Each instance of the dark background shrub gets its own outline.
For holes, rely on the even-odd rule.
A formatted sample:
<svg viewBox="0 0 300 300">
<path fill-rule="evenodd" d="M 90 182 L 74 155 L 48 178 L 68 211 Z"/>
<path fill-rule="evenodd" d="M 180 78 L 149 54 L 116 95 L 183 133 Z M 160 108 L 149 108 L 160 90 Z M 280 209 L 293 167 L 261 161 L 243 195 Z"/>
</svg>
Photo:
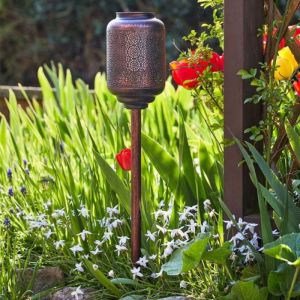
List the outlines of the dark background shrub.
<svg viewBox="0 0 300 300">
<path fill-rule="evenodd" d="M 115 12 L 128 10 L 143 11 L 154 11 L 165 22 L 167 30 L 167 45 L 168 61 L 176 59 L 179 51 L 173 46 L 173 39 L 179 48 L 185 49 L 187 45 L 183 43 L 182 36 L 187 35 L 191 29 L 199 29 L 201 23 L 211 22 L 211 12 L 203 10 L 195 0 L 142 0 L 136 1 L 128 0 L 0 0 L 0 84 L 9 84 L 14 85 L 19 82 L 25 85 L 36 85 L 36 71 L 38 66 L 51 61 L 60 62 L 71 70 L 75 78 L 79 76 L 91 84 L 96 71 L 105 70 L 105 31 L 107 23 L 115 17 Z"/>
</svg>

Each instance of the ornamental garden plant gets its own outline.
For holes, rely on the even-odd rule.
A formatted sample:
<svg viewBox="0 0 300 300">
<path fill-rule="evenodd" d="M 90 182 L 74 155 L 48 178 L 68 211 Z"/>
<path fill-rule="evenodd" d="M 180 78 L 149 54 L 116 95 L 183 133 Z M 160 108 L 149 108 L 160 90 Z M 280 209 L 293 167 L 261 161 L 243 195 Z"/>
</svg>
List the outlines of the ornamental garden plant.
<svg viewBox="0 0 300 300">
<path fill-rule="evenodd" d="M 300 151 L 299 111 L 300 79 L 296 49 L 300 46 L 298 25 L 287 26 L 294 15 L 290 13 L 294 2 L 288 0 L 281 20 L 271 19 L 259 31 L 265 56 L 260 69 L 240 70 L 239 75 L 257 89 L 255 94 L 244 102 L 256 105 L 264 104 L 265 116 L 257 125 L 247 129 L 251 142 L 243 142 L 234 137 L 230 141 L 224 140 L 224 54 L 211 49 L 206 42 L 212 37 L 218 37 L 220 49 L 224 49 L 223 18 L 223 0 L 199 0 L 200 5 L 214 9 L 214 25 L 203 25 L 207 30 L 199 36 L 195 30 L 183 38 L 187 44 L 187 50 L 180 50 L 178 60 L 170 62 L 170 74 L 165 89 L 143 115 L 142 150 L 142 254 L 135 266 L 130 263 L 130 183 L 131 155 L 129 113 L 107 89 L 105 74 L 96 74 L 93 93 L 82 80 L 73 81 L 71 73 L 60 65 L 45 66 L 38 69 L 38 78 L 43 95 L 43 106 L 33 98 L 26 111 L 20 107 L 14 93 L 10 92 L 7 104 L 10 114 L 9 122 L 2 116 L 0 123 L 0 199 L 0 299 L 51 299 L 64 288 L 69 287 L 68 299 L 160 299 L 166 297 L 189 296 L 195 299 L 299 299 L 300 243 L 299 173 Z M 223 201 L 224 147 L 234 143 L 238 145 L 255 186 L 259 205 L 260 225 L 234 216 Z M 36 282 L 42 271 L 57 266 L 62 275 L 53 285 L 38 286 Z M 266 1 L 266 8 L 270 14 L 273 1 Z M 264 151 L 258 151 L 260 144 Z"/>
</svg>

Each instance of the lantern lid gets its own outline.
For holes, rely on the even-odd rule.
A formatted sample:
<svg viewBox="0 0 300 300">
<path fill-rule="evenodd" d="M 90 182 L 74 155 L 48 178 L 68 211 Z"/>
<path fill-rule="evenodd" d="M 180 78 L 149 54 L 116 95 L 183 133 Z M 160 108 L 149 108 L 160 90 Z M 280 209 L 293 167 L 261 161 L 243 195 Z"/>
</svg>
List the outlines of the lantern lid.
<svg viewBox="0 0 300 300">
<path fill-rule="evenodd" d="M 156 15 L 152 12 L 117 12 L 116 15 L 118 18 L 127 19 L 134 19 L 143 18 L 141 19 L 150 18 L 154 18 L 155 16 Z"/>
</svg>

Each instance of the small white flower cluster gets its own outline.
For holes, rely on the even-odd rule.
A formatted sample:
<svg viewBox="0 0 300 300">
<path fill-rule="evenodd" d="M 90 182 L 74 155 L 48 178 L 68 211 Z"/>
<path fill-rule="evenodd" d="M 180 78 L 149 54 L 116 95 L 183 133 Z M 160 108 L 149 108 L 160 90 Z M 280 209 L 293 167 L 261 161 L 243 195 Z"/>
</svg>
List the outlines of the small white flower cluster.
<svg viewBox="0 0 300 300">
<path fill-rule="evenodd" d="M 37 216 L 22 214 L 22 217 L 27 221 L 30 230 L 40 230 L 45 239 L 51 241 L 57 251 L 69 251 L 74 257 L 75 271 L 81 273 L 85 271 L 84 260 L 91 257 L 93 262 L 92 266 L 95 271 L 101 266 L 96 263 L 110 248 L 115 256 L 128 260 L 130 238 L 125 234 L 129 234 L 127 226 L 127 220 L 120 216 L 119 206 L 107 207 L 106 212 L 106 216 L 99 220 L 92 220 L 93 226 L 87 226 L 90 221 L 92 208 L 82 204 L 76 209 L 72 213 L 71 217 L 80 217 L 85 225 L 81 232 L 73 234 L 70 239 L 69 231 L 67 226 L 71 225 L 71 221 L 69 216 L 64 209 L 55 209 L 50 201 L 45 206 L 45 213 L 38 214 Z M 159 202 L 158 209 L 153 214 L 155 221 L 151 229 L 148 229 L 145 234 L 146 242 L 149 243 L 149 249 L 155 249 L 155 253 L 148 253 L 139 258 L 135 266 L 131 270 L 133 279 L 149 277 L 154 279 L 159 278 L 164 274 L 161 265 L 168 260 L 175 250 L 185 245 L 194 239 L 197 234 L 211 232 L 214 239 L 220 238 L 214 228 L 214 223 L 217 219 L 217 213 L 212 207 L 211 201 L 207 199 L 203 202 L 206 218 L 201 224 L 198 219 L 198 206 L 185 206 L 183 210 L 179 211 L 177 216 L 173 216 L 174 212 L 172 202 L 167 206 L 164 201 Z M 231 237 L 230 241 L 234 247 L 234 252 L 243 256 L 246 263 L 254 260 L 251 248 L 243 242 L 247 239 L 257 250 L 259 247 L 259 238 L 255 231 L 257 224 L 248 223 L 240 219 L 236 222 L 230 221 L 225 221 L 226 230 L 234 229 L 237 233 Z M 115 278 L 116 275 L 114 270 L 110 270 L 107 274 L 109 278 Z M 187 288 L 188 283 L 182 280 L 180 283 L 180 288 Z M 178 228 L 173 228 L 173 217 L 178 220 Z M 74 297 L 78 297 L 81 291 L 79 286 L 77 293 L 74 292 Z M 61 229 L 58 233 L 57 228 Z"/>
<path fill-rule="evenodd" d="M 252 250 L 250 246 L 245 243 L 245 240 L 249 241 L 249 242 L 255 249 L 259 250 L 259 239 L 260 239 L 258 235 L 255 231 L 255 229 L 259 224 L 245 222 L 240 217 L 236 223 L 234 217 L 234 220 L 224 221 L 226 225 L 226 230 L 234 229 L 239 231 L 234 235 L 233 235 L 229 241 L 233 243 L 233 249 L 235 253 L 239 253 L 244 256 L 244 262 L 246 263 L 250 262 L 254 260 L 254 255 Z M 237 257 L 234 255 L 232 255 L 232 259 L 234 259 Z"/>
<path fill-rule="evenodd" d="M 199 233 L 203 233 L 209 231 L 209 224 L 205 221 L 201 224 L 197 223 L 198 209 L 197 205 L 193 206 L 187 206 L 180 212 L 178 212 L 178 216 L 180 227 L 178 228 L 172 228 L 170 222 L 173 209 L 171 204 L 167 208 L 163 200 L 159 204 L 158 210 L 154 212 L 154 216 L 156 223 L 152 226 L 156 229 L 153 231 L 147 230 L 145 235 L 147 243 L 155 243 L 157 251 L 156 253 L 140 257 L 136 264 L 139 266 L 135 266 L 131 271 L 133 279 L 144 277 L 149 270 L 151 271 L 150 277 L 155 279 L 160 277 L 164 274 L 162 269 L 158 269 L 158 272 L 154 272 L 150 267 L 150 261 L 156 261 L 155 265 L 159 268 L 157 262 L 164 263 L 175 250 L 185 245 L 189 242 Z M 187 283 L 183 281 L 179 284 L 181 288 L 185 288 Z"/>
<path fill-rule="evenodd" d="M 26 215 L 24 213 L 24 221 L 25 219 L 28 223 L 29 225 L 29 230 L 39 229 L 41 228 L 45 228 L 49 226 L 48 221 L 47 223 L 46 215 L 44 214 L 40 214 L 36 216 L 38 217 L 34 217 L 30 214 Z"/>
</svg>

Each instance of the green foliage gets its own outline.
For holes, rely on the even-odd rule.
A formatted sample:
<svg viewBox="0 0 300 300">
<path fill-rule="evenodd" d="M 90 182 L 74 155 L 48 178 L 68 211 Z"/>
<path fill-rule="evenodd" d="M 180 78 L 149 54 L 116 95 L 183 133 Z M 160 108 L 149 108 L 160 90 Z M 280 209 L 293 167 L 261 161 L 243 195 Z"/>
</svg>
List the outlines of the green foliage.
<svg viewBox="0 0 300 300">
<path fill-rule="evenodd" d="M 298 162 L 300 162 L 300 140 L 299 142 L 300 136 L 294 128 L 288 123 L 287 123 L 285 127 L 286 128 L 286 132 L 289 140 L 289 142 L 292 148 Z"/>
<path fill-rule="evenodd" d="M 278 228 L 282 234 L 285 234 L 299 231 L 300 208 L 295 205 L 294 201 L 292 196 L 285 185 L 281 183 L 276 175 L 256 149 L 251 145 L 247 144 L 252 155 L 253 155 L 253 159 L 257 166 L 261 171 L 270 186 L 272 190 L 266 189 L 262 184 L 257 181 L 254 181 L 253 178 L 255 171 L 252 167 L 251 170 L 251 175 L 260 197 L 264 199 L 272 208 L 278 217 L 276 219 Z M 250 159 L 247 155 L 245 150 L 243 150 L 243 154 L 245 158 L 248 165 L 253 164 Z M 268 219 L 267 215 L 264 219 Z"/>
<path fill-rule="evenodd" d="M 255 299 L 262 300 L 267 300 L 268 298 L 268 290 L 265 288 L 260 288 L 254 283 L 250 281 L 249 282 L 237 281 L 233 286 L 229 295 L 222 297 L 222 299 L 227 300 L 242 300 L 240 299 L 247 300 L 251 300 Z"/>
<path fill-rule="evenodd" d="M 163 270 L 169 275 L 178 275 L 190 271 L 198 266 L 201 258 L 206 249 L 209 239 L 209 234 L 201 234 L 196 237 L 194 241 L 179 249 L 175 251 L 171 259 L 167 263 L 163 265 Z"/>
<path fill-rule="evenodd" d="M 162 296 L 180 291 L 179 284 L 181 277 L 170 280 L 150 280 L 150 274 L 145 274 L 142 282 L 131 281 L 130 251 L 125 251 L 117 255 L 118 236 L 130 236 L 129 202 L 130 176 L 116 165 L 115 154 L 125 147 L 130 147 L 129 113 L 107 89 L 104 74 L 97 74 L 94 87 L 95 93 L 90 93 L 87 85 L 81 80 L 73 82 L 71 72 L 54 66 L 38 69 L 38 77 L 43 91 L 43 110 L 36 101 L 30 101 L 26 112 L 19 106 L 12 91 L 7 102 L 10 113 L 10 123 L 1 117 L 0 126 L 0 156 L 6 158 L 0 161 L 1 201 L 0 230 L 7 216 L 14 232 L 20 234 L 20 241 L 15 243 L 16 249 L 8 248 L 0 252 L 1 269 L 6 270 L 0 277 L 1 291 L 6 299 L 20 299 L 12 272 L 15 266 L 11 258 L 19 254 L 27 254 L 31 248 L 27 264 L 21 256 L 16 262 L 21 268 L 27 265 L 32 268 L 55 264 L 69 274 L 73 284 L 97 287 L 98 293 L 95 297 L 108 300 L 115 295 L 134 295 L 139 290 L 148 290 L 149 296 L 158 292 Z M 171 231 L 179 226 L 179 215 L 185 208 L 186 204 L 202 206 L 207 196 L 216 202 L 223 195 L 222 178 L 222 152 L 216 141 L 222 139 L 222 129 L 216 129 L 214 139 L 210 135 L 208 125 L 199 114 L 199 106 L 204 113 L 207 107 L 194 104 L 191 94 L 179 87 L 176 91 L 168 80 L 165 90 L 143 114 L 142 195 L 142 243 L 143 253 L 148 256 L 155 254 L 158 258 L 143 272 L 159 272 L 161 265 L 167 262 L 167 257 L 162 256 Z M 107 208 L 113 207 L 120 211 L 121 226 L 115 228 L 113 237 L 101 246 L 101 253 L 90 255 L 107 230 L 101 223 L 103 219 L 114 221 L 114 217 L 108 218 Z M 160 233 L 156 226 L 167 226 L 164 221 L 156 218 L 154 213 L 159 210 L 162 199 L 166 206 L 160 210 L 172 208 L 170 226 L 165 234 Z M 216 267 L 211 267 L 208 275 L 204 268 L 187 274 L 186 281 L 193 283 L 202 274 L 207 277 L 207 282 L 212 282 L 221 271 Z M 206 283 L 200 283 L 201 289 L 208 295 L 217 294 L 217 286 L 210 290 Z M 156 232 L 157 240 L 153 242 L 145 237 L 146 231 Z M 74 270 L 75 265 L 84 260 L 84 274 Z M 195 210 L 197 231 L 204 213 L 198 214 Z M 115 270 L 115 280 L 111 281 L 106 275 L 111 270 Z M 71 248 L 78 245 L 82 248 L 82 252 L 73 254 Z M 7 238 L 6 234 L 0 233 L 0 246 Z M 192 286 L 191 294 L 199 294 L 197 286 Z M 7 168 L 12 169 L 12 179 L 7 177 Z M 84 230 L 89 232 L 83 241 L 81 236 Z M 58 241 L 64 241 L 65 246 L 55 246 Z M 83 253 L 90 254 L 88 259 L 83 257 Z M 218 231 L 222 232 L 222 218 Z M 13 195 L 7 194 L 11 187 Z M 63 211 L 62 215 L 58 217 L 58 211 Z M 56 88 L 55 93 L 51 89 L 52 85 Z"/>
<path fill-rule="evenodd" d="M 172 276 L 182 274 L 199 267 L 200 261 L 205 261 L 222 265 L 226 266 L 228 262 L 228 258 L 232 253 L 231 247 L 231 243 L 227 243 L 221 246 L 219 244 L 215 249 L 211 247 L 213 240 L 209 234 L 199 234 L 193 241 L 181 248 L 175 251 L 171 258 L 167 263 L 163 265 L 163 269 L 167 274 Z"/>
<path fill-rule="evenodd" d="M 276 258 L 277 260 L 284 261 L 286 264 L 281 264 L 277 266 L 276 270 L 272 271 L 269 275 L 268 282 L 268 287 L 270 291 L 273 295 L 279 296 L 284 295 L 288 299 L 295 297 L 300 295 L 300 280 L 299 276 L 300 266 L 300 233 L 293 233 L 291 234 L 282 236 L 274 242 L 265 245 L 264 253 L 269 256 Z"/>
</svg>

